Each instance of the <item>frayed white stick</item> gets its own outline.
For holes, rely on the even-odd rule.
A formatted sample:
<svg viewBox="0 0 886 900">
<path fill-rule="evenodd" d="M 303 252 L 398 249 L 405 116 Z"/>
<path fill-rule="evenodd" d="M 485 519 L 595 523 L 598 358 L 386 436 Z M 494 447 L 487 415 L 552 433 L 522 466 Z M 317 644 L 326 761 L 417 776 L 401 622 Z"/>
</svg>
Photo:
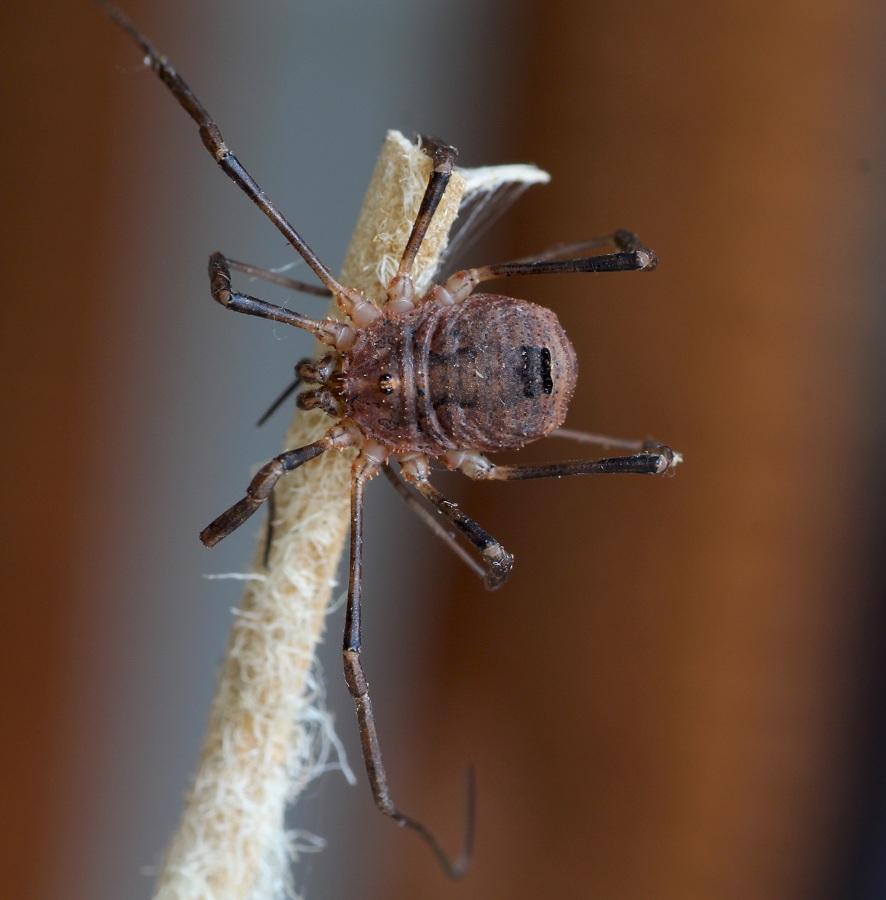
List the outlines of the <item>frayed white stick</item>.
<svg viewBox="0 0 886 900">
<path fill-rule="evenodd" d="M 263 567 L 264 535 L 260 537 L 252 573 L 234 576 L 245 580 L 245 594 L 234 621 L 196 775 L 177 831 L 160 872 L 154 900 L 271 900 L 294 895 L 290 863 L 301 851 L 317 849 L 319 840 L 284 830 L 285 808 L 315 776 L 334 765 L 353 780 L 322 704 L 314 660 L 349 522 L 350 453 L 329 452 L 282 478 L 275 491 L 277 522 L 268 568 Z M 397 267 L 426 186 L 431 160 L 399 133 L 390 132 L 383 147 L 341 275 L 341 282 L 379 299 Z M 464 189 L 464 178 L 455 172 L 415 263 L 415 280 L 419 293 L 430 286 Z M 331 425 L 325 413 L 299 412 L 285 440 L 285 448 L 301 447 L 318 439 Z"/>
</svg>

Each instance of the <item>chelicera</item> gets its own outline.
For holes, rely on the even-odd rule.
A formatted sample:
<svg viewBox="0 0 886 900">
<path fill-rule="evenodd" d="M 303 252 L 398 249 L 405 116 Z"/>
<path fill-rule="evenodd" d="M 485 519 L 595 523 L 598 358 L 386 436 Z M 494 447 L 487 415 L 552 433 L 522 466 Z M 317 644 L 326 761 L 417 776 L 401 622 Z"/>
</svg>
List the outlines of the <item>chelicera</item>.
<svg viewBox="0 0 886 900">
<path fill-rule="evenodd" d="M 520 275 L 616 271 L 651 271 L 657 258 L 633 233 L 624 230 L 525 260 L 459 271 L 419 297 L 410 277 L 414 261 L 453 171 L 457 150 L 431 138 L 423 141 L 434 166 L 397 271 L 383 298 L 372 298 L 339 283 L 224 144 L 218 127 L 175 69 L 121 11 L 102 3 L 111 17 L 142 47 L 146 61 L 197 124 L 204 144 L 221 168 L 268 217 L 324 284 L 323 291 L 213 253 L 208 264 L 212 297 L 226 309 L 306 329 L 330 349 L 321 359 L 299 363 L 296 383 L 307 385 L 296 401 L 304 409 L 323 409 L 336 421 L 319 441 L 277 455 L 256 474 L 242 499 L 209 524 L 199 535 L 205 546 L 213 546 L 240 526 L 269 499 L 280 477 L 330 450 L 356 449 L 351 471 L 350 577 L 343 645 L 345 679 L 355 702 L 366 768 L 377 809 L 422 836 L 451 877 L 462 875 L 470 860 L 473 828 L 470 811 L 461 858 L 451 862 L 437 839 L 421 822 L 397 809 L 387 785 L 368 688 L 361 661 L 361 587 L 364 486 L 382 471 L 410 506 L 480 574 L 490 590 L 503 584 L 514 560 L 504 547 L 431 484 L 429 477 L 432 460 L 477 480 L 512 480 L 597 473 L 664 474 L 680 457 L 657 442 L 617 441 L 560 430 L 576 383 L 577 367 L 573 346 L 552 311 L 527 301 L 475 290 L 486 281 Z M 559 429 L 562 435 L 634 451 L 626 455 L 538 465 L 496 465 L 485 454 L 520 448 Z M 314 319 L 234 290 L 231 269 L 314 293 L 330 294 L 348 321 Z M 477 554 L 472 558 L 428 509 L 447 520 Z M 609 246 L 610 251 L 582 257 L 573 254 Z M 408 490 L 404 481 L 416 489 L 428 506 Z M 472 780 L 469 776 L 468 807 L 472 809 Z"/>
</svg>

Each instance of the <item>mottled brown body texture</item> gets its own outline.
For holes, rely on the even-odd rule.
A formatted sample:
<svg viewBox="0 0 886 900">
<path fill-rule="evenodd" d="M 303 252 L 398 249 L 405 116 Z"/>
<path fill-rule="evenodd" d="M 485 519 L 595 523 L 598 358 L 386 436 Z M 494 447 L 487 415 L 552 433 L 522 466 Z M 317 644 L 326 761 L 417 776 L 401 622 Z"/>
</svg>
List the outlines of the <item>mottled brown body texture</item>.
<svg viewBox="0 0 886 900">
<path fill-rule="evenodd" d="M 573 347 L 553 312 L 536 304 L 492 294 L 475 294 L 455 306 L 423 305 L 405 315 L 383 316 L 364 329 L 343 359 L 341 394 L 346 416 L 359 424 L 363 434 L 400 452 L 416 450 L 436 457 L 450 450 L 471 447 L 486 452 L 518 448 L 551 432 L 563 423 L 576 382 L 577 363 Z"/>
</svg>

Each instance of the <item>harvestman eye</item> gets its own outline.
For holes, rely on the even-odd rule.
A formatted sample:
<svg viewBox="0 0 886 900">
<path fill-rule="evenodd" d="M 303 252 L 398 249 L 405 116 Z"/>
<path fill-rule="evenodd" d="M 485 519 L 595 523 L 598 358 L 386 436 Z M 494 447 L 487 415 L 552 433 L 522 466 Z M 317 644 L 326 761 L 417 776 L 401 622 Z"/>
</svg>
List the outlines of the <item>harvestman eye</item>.
<svg viewBox="0 0 886 900">
<path fill-rule="evenodd" d="M 351 474 L 350 577 L 343 645 L 345 679 L 354 700 L 369 783 L 378 810 L 422 837 L 451 878 L 463 875 L 470 863 L 473 838 L 473 777 L 468 778 L 468 818 L 460 858 L 450 861 L 437 838 L 422 822 L 402 812 L 393 802 L 382 760 L 370 696 L 361 660 L 361 632 L 363 501 L 365 484 L 382 470 L 408 505 L 480 575 L 489 589 L 499 588 L 511 571 L 513 558 L 502 545 L 434 487 L 428 477 L 432 459 L 473 479 L 502 481 L 587 474 L 664 474 L 680 461 L 679 455 L 658 442 L 613 440 L 562 430 L 563 436 L 631 451 L 626 455 L 535 465 L 496 465 L 485 454 L 516 449 L 561 429 L 575 387 L 577 368 L 574 349 L 553 312 L 530 302 L 474 290 L 484 282 L 513 276 L 654 270 L 658 260 L 634 233 L 623 230 L 526 259 L 460 271 L 419 297 L 411 280 L 412 266 L 458 159 L 456 149 L 433 139 L 423 138 L 423 148 L 434 164 L 396 275 L 384 297 L 372 298 L 339 283 L 226 146 L 214 121 L 175 69 L 121 11 L 102 2 L 108 14 L 141 48 L 149 65 L 199 127 L 201 139 L 220 167 L 272 222 L 322 282 L 324 291 L 214 253 L 208 262 L 212 298 L 227 309 L 304 329 L 330 348 L 321 360 L 299 363 L 297 380 L 271 410 L 301 383 L 307 387 L 297 398 L 301 408 L 321 408 L 337 420 L 319 441 L 278 455 L 255 474 L 243 498 L 205 527 L 199 538 L 210 548 L 238 528 L 269 499 L 279 478 L 332 449 L 357 448 Z M 301 290 L 331 295 L 350 323 L 308 317 L 234 290 L 231 269 Z M 443 517 L 473 555 L 439 521 Z M 575 254 L 604 250 L 588 257 Z"/>
</svg>

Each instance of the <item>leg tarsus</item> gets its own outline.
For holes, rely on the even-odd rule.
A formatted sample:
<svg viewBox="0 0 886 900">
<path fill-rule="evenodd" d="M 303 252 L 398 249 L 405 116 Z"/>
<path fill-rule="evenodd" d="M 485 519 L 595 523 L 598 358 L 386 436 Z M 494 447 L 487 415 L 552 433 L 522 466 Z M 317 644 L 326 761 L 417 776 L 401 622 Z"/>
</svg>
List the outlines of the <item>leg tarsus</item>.
<svg viewBox="0 0 886 900">
<path fill-rule="evenodd" d="M 362 546 L 364 481 L 356 460 L 352 470 L 349 587 L 342 649 L 345 679 L 354 702 L 358 721 L 363 757 L 376 807 L 400 825 L 409 828 L 422 838 L 451 878 L 459 878 L 466 872 L 470 864 L 473 842 L 473 779 L 468 783 L 468 823 L 466 828 L 462 854 L 454 861 L 450 860 L 436 836 L 421 822 L 403 813 L 395 806 L 388 785 L 379 743 L 368 685 L 360 658 L 362 647 L 361 607 L 362 595 Z"/>
</svg>

